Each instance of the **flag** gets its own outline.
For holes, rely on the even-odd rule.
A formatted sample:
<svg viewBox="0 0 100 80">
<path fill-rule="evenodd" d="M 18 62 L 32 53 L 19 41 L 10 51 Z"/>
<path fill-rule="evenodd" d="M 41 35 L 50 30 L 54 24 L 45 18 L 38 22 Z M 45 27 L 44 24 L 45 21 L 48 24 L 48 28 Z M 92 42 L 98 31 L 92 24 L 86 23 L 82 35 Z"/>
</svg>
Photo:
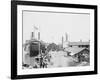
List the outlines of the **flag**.
<svg viewBox="0 0 100 80">
<path fill-rule="evenodd" d="M 34 28 L 35 30 L 39 30 L 38 29 L 35 25 Z"/>
</svg>

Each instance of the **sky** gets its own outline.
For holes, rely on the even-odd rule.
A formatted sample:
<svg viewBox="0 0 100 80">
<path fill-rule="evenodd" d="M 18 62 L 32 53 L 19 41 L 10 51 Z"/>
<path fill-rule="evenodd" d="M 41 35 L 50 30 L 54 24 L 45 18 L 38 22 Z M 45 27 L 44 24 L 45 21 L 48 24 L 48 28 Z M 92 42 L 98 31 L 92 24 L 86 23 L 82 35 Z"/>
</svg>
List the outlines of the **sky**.
<svg viewBox="0 0 100 80">
<path fill-rule="evenodd" d="M 88 41 L 90 38 L 90 15 L 88 14 L 82 14 L 72 13 L 74 14 L 70 13 L 63 13 L 47 12 L 31 11 L 32 12 L 27 11 L 23 11 L 23 41 L 25 44 L 25 41 L 30 39 L 31 37 L 31 32 L 34 31 L 35 31 L 35 36 L 37 39 L 37 32 L 40 31 L 40 35 L 41 35 L 40 39 L 48 43 L 52 43 L 53 42 L 57 44 L 61 43 L 62 41 L 62 35 L 64 38 L 65 41 L 65 33 L 69 34 L 68 35 L 68 40 L 71 41 L 80 41 L 80 40 L 84 41 Z M 38 30 L 34 30 L 34 26 L 35 26 L 39 29 Z"/>
</svg>

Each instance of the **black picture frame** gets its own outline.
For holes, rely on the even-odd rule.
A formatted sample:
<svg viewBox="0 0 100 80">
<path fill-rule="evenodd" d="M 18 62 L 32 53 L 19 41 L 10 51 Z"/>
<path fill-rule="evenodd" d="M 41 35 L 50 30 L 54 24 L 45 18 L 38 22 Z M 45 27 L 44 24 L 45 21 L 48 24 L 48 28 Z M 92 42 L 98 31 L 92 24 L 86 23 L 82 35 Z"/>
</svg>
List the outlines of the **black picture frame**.
<svg viewBox="0 0 100 80">
<path fill-rule="evenodd" d="M 41 2 L 25 1 L 11 1 L 11 79 L 18 79 L 33 78 L 37 78 L 50 77 L 54 77 L 67 76 L 71 76 L 84 75 L 97 74 L 97 5 L 93 5 L 77 4 L 73 4 L 57 3 Z M 94 59 L 94 69 L 93 71 L 89 71 L 73 72 L 69 72 L 55 73 L 39 74 L 35 74 L 21 75 L 17 75 L 17 52 L 18 54 L 17 47 L 17 30 L 18 32 L 17 25 L 17 19 L 18 21 L 17 16 L 17 5 L 25 5 L 29 6 L 27 5 L 34 6 L 40 6 L 51 7 L 66 8 L 77 8 L 86 9 L 90 9 L 94 10 L 94 54 L 95 52 Z"/>
</svg>

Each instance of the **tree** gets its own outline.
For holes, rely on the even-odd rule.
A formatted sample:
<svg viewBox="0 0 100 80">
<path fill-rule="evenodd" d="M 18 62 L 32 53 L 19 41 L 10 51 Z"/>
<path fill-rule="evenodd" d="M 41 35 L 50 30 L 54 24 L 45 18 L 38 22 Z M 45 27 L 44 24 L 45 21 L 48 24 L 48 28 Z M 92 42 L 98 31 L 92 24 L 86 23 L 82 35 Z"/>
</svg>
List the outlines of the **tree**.
<svg viewBox="0 0 100 80">
<path fill-rule="evenodd" d="M 47 51 L 53 50 L 52 51 L 58 50 L 57 49 L 57 45 L 54 43 L 52 43 L 47 46 Z"/>
</svg>

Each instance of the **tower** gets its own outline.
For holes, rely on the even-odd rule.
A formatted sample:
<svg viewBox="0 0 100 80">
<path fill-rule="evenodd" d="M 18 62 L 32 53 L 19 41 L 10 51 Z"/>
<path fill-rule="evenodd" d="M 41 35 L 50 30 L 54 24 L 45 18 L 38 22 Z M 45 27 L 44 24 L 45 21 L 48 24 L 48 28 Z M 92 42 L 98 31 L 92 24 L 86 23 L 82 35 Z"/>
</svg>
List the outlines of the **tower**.
<svg viewBox="0 0 100 80">
<path fill-rule="evenodd" d="M 69 34 L 65 33 L 66 41 L 65 40 L 66 47 L 69 47 L 68 35 Z"/>
<path fill-rule="evenodd" d="M 40 40 L 40 32 L 38 32 L 38 40 Z"/>
<path fill-rule="evenodd" d="M 35 37 L 34 32 L 32 32 L 31 37 L 31 39 L 34 39 Z"/>
<path fill-rule="evenodd" d="M 62 35 L 62 46 L 63 48 L 64 39 Z"/>
<path fill-rule="evenodd" d="M 69 34 L 65 33 L 65 41 L 63 43 L 63 48 L 65 48 L 69 47 L 68 35 Z"/>
<path fill-rule="evenodd" d="M 65 33 L 66 41 L 67 43 L 68 39 L 68 35 L 69 34 Z"/>
</svg>

